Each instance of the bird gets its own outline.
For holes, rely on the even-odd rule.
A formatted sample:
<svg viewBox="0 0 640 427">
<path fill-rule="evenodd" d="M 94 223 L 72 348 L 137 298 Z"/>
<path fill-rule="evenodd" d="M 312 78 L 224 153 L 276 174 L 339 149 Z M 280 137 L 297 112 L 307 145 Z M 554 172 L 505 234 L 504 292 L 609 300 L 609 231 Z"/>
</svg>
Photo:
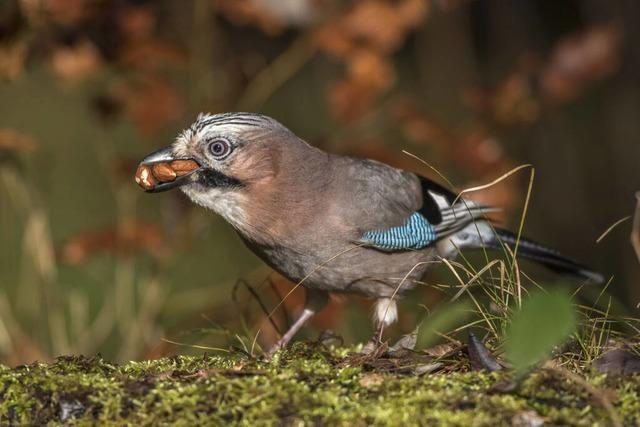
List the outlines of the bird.
<svg viewBox="0 0 640 427">
<path fill-rule="evenodd" d="M 330 293 L 362 295 L 373 300 L 373 337 L 365 349 L 379 344 L 383 330 L 398 319 L 397 299 L 421 281 L 431 267 L 443 260 L 453 260 L 464 250 L 517 248 L 517 256 L 535 261 L 557 272 L 572 275 L 591 283 L 603 283 L 601 274 L 537 242 L 496 226 L 488 216 L 497 209 L 462 197 L 431 179 L 373 160 L 328 153 L 304 141 L 275 119 L 256 113 L 234 112 L 214 114 L 202 114 L 169 145 L 148 155 L 140 162 L 135 179 L 150 194 L 178 188 L 193 202 L 220 215 L 233 227 L 249 249 L 277 272 L 305 289 L 305 305 L 291 326 L 270 350 L 270 355 L 285 347 L 308 320 L 327 305 Z"/>
</svg>

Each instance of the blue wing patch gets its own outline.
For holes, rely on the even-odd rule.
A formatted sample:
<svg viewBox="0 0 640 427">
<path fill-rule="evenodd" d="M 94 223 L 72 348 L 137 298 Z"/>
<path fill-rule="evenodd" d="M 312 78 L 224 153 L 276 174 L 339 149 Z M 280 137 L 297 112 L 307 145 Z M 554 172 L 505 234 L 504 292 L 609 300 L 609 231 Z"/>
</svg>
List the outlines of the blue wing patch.
<svg viewBox="0 0 640 427">
<path fill-rule="evenodd" d="M 368 244 L 382 250 L 390 251 L 397 250 L 420 249 L 427 246 L 436 240 L 437 236 L 435 229 L 420 213 L 416 212 L 410 216 L 402 226 L 394 227 L 382 230 L 367 231 L 363 235 L 360 241 Z"/>
</svg>

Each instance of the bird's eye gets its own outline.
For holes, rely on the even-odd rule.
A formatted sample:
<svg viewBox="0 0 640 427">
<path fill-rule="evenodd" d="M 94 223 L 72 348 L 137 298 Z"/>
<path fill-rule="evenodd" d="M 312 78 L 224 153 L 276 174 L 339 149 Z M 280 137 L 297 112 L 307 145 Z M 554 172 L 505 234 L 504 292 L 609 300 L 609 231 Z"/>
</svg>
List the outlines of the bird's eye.
<svg viewBox="0 0 640 427">
<path fill-rule="evenodd" d="M 219 139 L 214 141 L 210 143 L 209 148 L 210 153 L 217 159 L 219 160 L 223 159 L 228 156 L 232 152 L 232 148 L 229 142 L 225 140 Z"/>
</svg>

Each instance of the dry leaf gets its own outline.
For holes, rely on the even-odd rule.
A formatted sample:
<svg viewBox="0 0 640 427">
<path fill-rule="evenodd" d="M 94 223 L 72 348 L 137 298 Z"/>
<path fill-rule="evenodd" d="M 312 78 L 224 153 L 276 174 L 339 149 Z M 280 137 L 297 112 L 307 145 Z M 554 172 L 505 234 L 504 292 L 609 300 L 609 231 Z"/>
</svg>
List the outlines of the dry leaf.
<svg viewBox="0 0 640 427">
<path fill-rule="evenodd" d="M 11 129 L 0 129 L 0 150 L 4 150 L 20 152 L 27 152 L 31 151 L 35 148 L 36 144 L 33 138 L 30 136 L 23 134 Z"/>
<path fill-rule="evenodd" d="M 81 80 L 93 74 L 100 68 L 102 61 L 99 53 L 95 46 L 87 39 L 84 39 L 79 41 L 71 46 L 62 46 L 58 47 L 52 52 L 51 61 L 51 65 L 55 73 L 60 77 L 66 80 Z"/>
<path fill-rule="evenodd" d="M 392 85 L 395 78 L 395 73 L 392 65 L 388 58 L 375 51 L 368 49 L 360 49 L 349 58 L 348 67 L 348 71 L 349 79 L 356 84 L 366 86 L 373 92 L 378 92 L 387 89 Z"/>
<path fill-rule="evenodd" d="M 9 44 L 0 44 L 0 77 L 10 80 L 15 79 L 23 72 L 28 52 L 26 43 L 21 42 L 17 42 Z"/>
<path fill-rule="evenodd" d="M 152 34 L 156 24 L 156 17 L 154 11 L 150 5 L 142 5 L 140 6 L 129 6 L 123 9 L 119 15 L 118 19 L 120 28 L 123 33 L 123 36 L 127 38 L 129 42 L 145 40 L 149 39 Z"/>
<path fill-rule="evenodd" d="M 600 372 L 615 375 L 630 375 L 640 372 L 640 357 L 637 355 L 626 350 L 618 348 L 607 352 L 594 361 L 595 368 Z"/>
<path fill-rule="evenodd" d="M 439 344 L 423 350 L 421 351 L 424 353 L 435 358 L 439 358 L 449 356 L 455 353 L 461 349 L 462 345 L 461 343 L 456 341 L 457 342 L 450 342 Z"/>
<path fill-rule="evenodd" d="M 609 26 L 602 26 L 593 28 L 581 34 L 569 37 L 561 41 L 553 52 L 549 63 L 542 72 L 541 81 L 542 88 L 547 96 L 564 101 L 574 99 L 586 85 L 594 81 L 604 78 L 616 70 L 619 64 L 620 36 L 616 28 Z"/>
<path fill-rule="evenodd" d="M 269 10 L 259 5 L 256 1 L 248 0 L 215 0 L 216 9 L 228 19 L 235 24 L 240 26 L 247 25 L 252 25 L 259 28 L 268 35 L 276 35 L 282 32 L 284 28 L 284 23 L 274 14 Z"/>
<path fill-rule="evenodd" d="M 59 252 L 63 262 L 70 265 L 78 265 L 84 262 L 91 256 L 102 252 L 121 255 L 129 255 L 139 252 L 144 252 L 156 257 L 165 257 L 169 252 L 169 247 L 156 224 L 133 222 L 119 228 L 109 227 L 87 231 L 71 238 L 62 246 Z"/>
<path fill-rule="evenodd" d="M 158 75 L 148 75 L 142 79 L 119 88 L 118 97 L 124 100 L 128 107 L 133 120 L 142 134 L 151 136 L 168 124 L 179 119 L 182 115 L 184 110 L 184 99 L 172 82 Z"/>
<path fill-rule="evenodd" d="M 469 332 L 468 337 L 469 337 L 468 344 L 468 351 L 470 363 L 472 370 L 477 371 L 484 370 L 492 372 L 501 370 L 502 366 L 498 362 L 495 357 L 477 337 L 471 332 Z"/>
<path fill-rule="evenodd" d="M 68 26 L 74 26 L 78 24 L 87 17 L 90 11 L 91 1 L 87 0 L 42 0 L 39 5 L 35 5 L 36 1 L 22 1 L 23 5 L 35 8 L 34 15 L 40 12 L 36 9 L 42 6 L 48 17 L 58 23 Z"/>
</svg>

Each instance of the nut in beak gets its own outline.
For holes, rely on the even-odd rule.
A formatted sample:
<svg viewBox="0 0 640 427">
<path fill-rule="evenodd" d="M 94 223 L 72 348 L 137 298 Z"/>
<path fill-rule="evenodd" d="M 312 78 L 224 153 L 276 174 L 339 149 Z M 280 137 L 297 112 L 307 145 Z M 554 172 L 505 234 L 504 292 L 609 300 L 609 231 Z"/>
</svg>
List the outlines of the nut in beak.
<svg viewBox="0 0 640 427">
<path fill-rule="evenodd" d="M 158 192 L 163 191 L 188 183 L 188 176 L 200 168 L 199 164 L 193 160 L 189 159 L 180 159 L 172 161 L 144 162 L 139 165 L 135 175 L 135 182 L 147 192 Z"/>
</svg>

